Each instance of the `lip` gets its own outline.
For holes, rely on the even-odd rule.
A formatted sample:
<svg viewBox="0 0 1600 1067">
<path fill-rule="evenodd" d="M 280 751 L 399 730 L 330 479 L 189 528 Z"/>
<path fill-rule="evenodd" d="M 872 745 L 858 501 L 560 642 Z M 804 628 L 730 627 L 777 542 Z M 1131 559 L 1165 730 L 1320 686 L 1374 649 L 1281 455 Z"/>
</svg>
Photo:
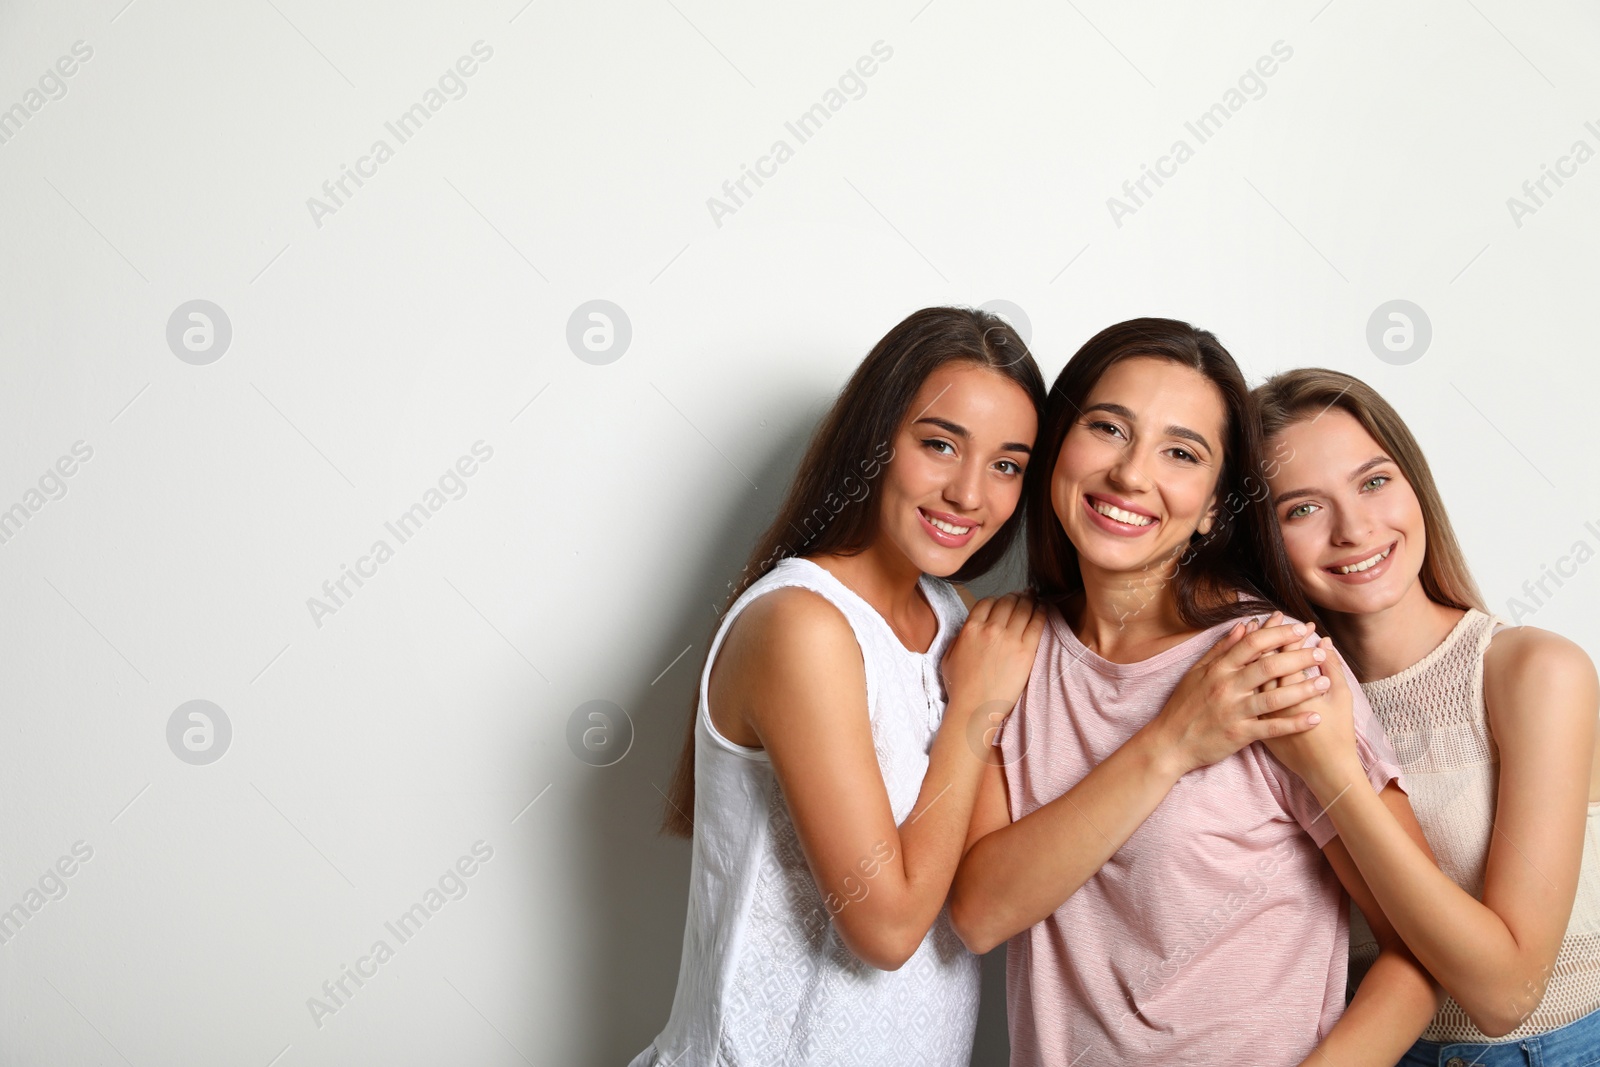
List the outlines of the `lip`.
<svg viewBox="0 0 1600 1067">
<path fill-rule="evenodd" d="M 952 548 L 961 548 L 968 544 L 975 535 L 980 525 L 977 521 L 966 517 L 918 507 L 916 511 L 919 522 L 924 531 L 941 547 Z M 943 522 L 970 527 L 966 534 L 957 536 L 949 534 L 932 525 L 928 520 L 930 516 Z"/>
<path fill-rule="evenodd" d="M 1115 497 L 1103 494 L 1086 494 L 1081 497 L 1082 507 L 1090 522 L 1109 533 L 1122 537 L 1135 538 L 1151 532 L 1159 527 L 1161 521 L 1145 509 L 1131 506 Z M 1154 520 L 1148 526 L 1136 526 L 1120 522 L 1098 512 L 1092 504 L 1095 499 L 1127 511 L 1146 516 Z"/>
<path fill-rule="evenodd" d="M 1345 574 L 1339 573 L 1336 568 L 1361 562 L 1382 549 L 1367 552 L 1344 559 L 1322 567 L 1324 574 L 1331 579 L 1350 585 L 1369 584 L 1379 579 L 1386 573 L 1395 557 L 1398 544 L 1397 540 L 1389 543 L 1384 559 L 1370 568 L 1357 573 Z"/>
</svg>

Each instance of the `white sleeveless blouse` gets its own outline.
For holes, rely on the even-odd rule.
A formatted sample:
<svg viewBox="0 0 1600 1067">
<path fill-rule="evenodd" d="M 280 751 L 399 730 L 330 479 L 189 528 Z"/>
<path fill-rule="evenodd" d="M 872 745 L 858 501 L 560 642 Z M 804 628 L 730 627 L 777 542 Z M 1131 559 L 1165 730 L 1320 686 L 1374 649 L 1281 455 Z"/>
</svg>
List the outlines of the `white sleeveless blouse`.
<svg viewBox="0 0 1600 1067">
<path fill-rule="evenodd" d="M 712 665 L 730 624 L 756 598 L 775 589 L 798 586 L 819 593 L 845 615 L 862 650 L 873 743 L 897 825 L 909 817 L 922 788 L 930 748 L 945 709 L 939 662 L 967 612 L 950 584 L 924 575 L 920 586 L 939 619 L 937 635 L 927 653 L 909 651 L 875 610 L 825 569 L 805 559 L 784 558 L 737 599 L 718 628 L 702 673 L 695 729 L 695 803 L 690 895 L 676 997 L 667 1027 L 630 1067 L 883 1067 L 896 1064 L 966 1067 L 970 1059 L 979 999 L 980 961 L 963 947 L 943 910 L 913 957 L 896 971 L 882 971 L 858 960 L 840 940 L 808 865 L 766 752 L 729 742 L 711 721 L 707 696 Z"/>
<path fill-rule="evenodd" d="M 1483 664 L 1491 637 L 1507 624 L 1475 609 L 1468 611 L 1436 649 L 1407 669 L 1361 687 L 1382 725 L 1403 769 L 1414 811 L 1444 873 L 1474 897 L 1482 898 L 1497 797 L 1499 764 L 1497 747 L 1488 725 L 1483 694 Z M 1504 1042 L 1545 1032 L 1574 1022 L 1600 1008 L 1600 804 L 1590 804 L 1578 886 L 1571 916 L 1541 1004 L 1514 1031 L 1495 1039 L 1480 1033 L 1454 998 L 1447 996 L 1422 1038 L 1443 1044 Z M 1351 909 L 1350 989 L 1354 987 L 1380 951 L 1368 925 L 1354 905 Z"/>
</svg>

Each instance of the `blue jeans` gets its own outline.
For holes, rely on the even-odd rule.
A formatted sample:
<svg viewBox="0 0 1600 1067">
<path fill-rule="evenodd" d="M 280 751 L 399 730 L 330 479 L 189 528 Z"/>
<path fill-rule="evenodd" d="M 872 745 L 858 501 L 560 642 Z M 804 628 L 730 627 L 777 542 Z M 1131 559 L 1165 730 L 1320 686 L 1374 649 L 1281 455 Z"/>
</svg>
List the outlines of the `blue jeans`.
<svg viewBox="0 0 1600 1067">
<path fill-rule="evenodd" d="M 1465 1043 L 1447 1044 L 1418 1040 L 1395 1067 L 1589 1067 L 1600 1064 L 1600 1009 L 1571 1024 L 1534 1036 L 1493 1043 Z"/>
</svg>

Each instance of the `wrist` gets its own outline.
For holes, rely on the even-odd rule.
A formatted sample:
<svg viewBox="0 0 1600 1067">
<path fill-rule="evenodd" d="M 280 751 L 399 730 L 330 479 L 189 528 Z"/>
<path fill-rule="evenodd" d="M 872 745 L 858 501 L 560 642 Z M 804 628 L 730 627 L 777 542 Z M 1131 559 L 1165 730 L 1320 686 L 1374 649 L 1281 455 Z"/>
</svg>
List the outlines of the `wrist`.
<svg viewBox="0 0 1600 1067">
<path fill-rule="evenodd" d="M 1133 735 L 1124 747 L 1138 754 L 1150 772 L 1170 786 L 1196 767 L 1188 758 L 1168 727 L 1158 718 L 1148 723 Z"/>
<path fill-rule="evenodd" d="M 1349 800 L 1351 793 L 1363 789 L 1372 793 L 1370 782 L 1359 760 L 1353 759 L 1333 767 L 1318 767 L 1310 770 L 1304 780 L 1318 801 L 1329 809 L 1342 798 Z"/>
</svg>

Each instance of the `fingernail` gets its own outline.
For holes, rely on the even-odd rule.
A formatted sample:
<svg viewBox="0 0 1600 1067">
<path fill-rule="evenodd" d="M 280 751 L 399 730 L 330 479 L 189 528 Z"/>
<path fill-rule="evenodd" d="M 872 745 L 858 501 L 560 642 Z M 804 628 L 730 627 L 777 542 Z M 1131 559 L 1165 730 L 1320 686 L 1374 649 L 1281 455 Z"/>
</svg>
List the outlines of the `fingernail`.
<svg viewBox="0 0 1600 1067">
<path fill-rule="evenodd" d="M 1320 723 L 1322 716 L 1318 713 L 1314 713 L 1308 717 L 1308 722 L 1313 725 Z"/>
<path fill-rule="evenodd" d="M 1304 636 L 1306 633 L 1306 626 L 1302 623 L 1296 623 L 1292 631 L 1298 636 Z"/>
<path fill-rule="evenodd" d="M 1314 650 L 1313 655 L 1314 660 L 1319 662 L 1324 660 L 1326 656 L 1325 652 L 1319 648 Z"/>
<path fill-rule="evenodd" d="M 1327 689 L 1331 684 L 1331 680 L 1326 676 L 1319 676 L 1314 682 L 1314 688 L 1321 690 Z"/>
</svg>

